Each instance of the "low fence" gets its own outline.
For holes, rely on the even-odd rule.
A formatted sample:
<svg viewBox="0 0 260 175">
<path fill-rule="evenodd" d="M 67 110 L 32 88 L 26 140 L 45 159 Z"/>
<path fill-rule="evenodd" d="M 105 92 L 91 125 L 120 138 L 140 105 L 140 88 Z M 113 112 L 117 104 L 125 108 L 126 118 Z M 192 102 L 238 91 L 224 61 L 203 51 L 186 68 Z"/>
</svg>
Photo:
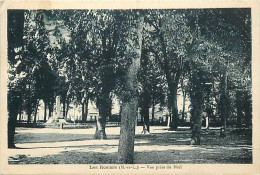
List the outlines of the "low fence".
<svg viewBox="0 0 260 175">
<path fill-rule="evenodd" d="M 106 127 L 116 127 L 121 126 L 121 122 L 106 122 Z"/>
<path fill-rule="evenodd" d="M 17 123 L 17 127 L 35 128 L 54 128 L 59 129 L 57 128 L 68 129 L 83 129 L 92 128 L 96 126 L 96 124 L 95 122 L 85 123 L 74 123 L 70 122 L 64 123 L 45 123 L 40 122 L 36 123 Z M 121 122 L 107 122 L 106 125 L 106 127 L 117 127 L 121 126 Z"/>
<path fill-rule="evenodd" d="M 59 129 L 57 128 L 64 129 L 82 129 L 93 128 L 93 125 L 85 123 L 65 123 L 67 124 L 63 123 L 53 123 L 49 124 L 45 124 L 45 128 L 55 128 Z"/>
</svg>

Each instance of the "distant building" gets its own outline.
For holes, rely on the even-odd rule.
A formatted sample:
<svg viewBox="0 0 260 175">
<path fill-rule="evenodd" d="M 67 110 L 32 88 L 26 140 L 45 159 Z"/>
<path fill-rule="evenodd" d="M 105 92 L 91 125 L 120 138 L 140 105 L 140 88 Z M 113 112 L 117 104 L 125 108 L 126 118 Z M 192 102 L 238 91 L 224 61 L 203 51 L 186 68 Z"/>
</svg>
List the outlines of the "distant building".
<svg viewBox="0 0 260 175">
<path fill-rule="evenodd" d="M 80 105 L 76 105 L 72 103 L 69 105 L 69 109 L 67 115 L 67 119 L 65 120 L 75 122 L 83 120 L 82 119 L 82 106 Z M 88 110 L 87 121 L 96 121 L 96 120 L 99 115 L 99 113 L 95 103 L 89 100 L 88 105 Z M 37 121 L 43 121 L 44 119 L 44 104 L 42 100 L 40 100 L 38 110 L 36 116 Z M 115 99 L 113 100 L 112 115 L 114 114 L 118 115 L 119 113 L 119 105 L 118 100 Z M 27 121 L 28 116 L 24 110 L 21 114 L 17 116 L 17 120 L 23 121 Z M 31 121 L 35 120 L 34 119 L 34 112 L 31 117 Z M 47 121 L 49 116 L 48 112 L 49 112 L 47 109 Z M 54 106 L 54 111 L 55 109 L 55 104 Z M 62 106 L 61 104 L 61 108 L 62 110 Z"/>
</svg>

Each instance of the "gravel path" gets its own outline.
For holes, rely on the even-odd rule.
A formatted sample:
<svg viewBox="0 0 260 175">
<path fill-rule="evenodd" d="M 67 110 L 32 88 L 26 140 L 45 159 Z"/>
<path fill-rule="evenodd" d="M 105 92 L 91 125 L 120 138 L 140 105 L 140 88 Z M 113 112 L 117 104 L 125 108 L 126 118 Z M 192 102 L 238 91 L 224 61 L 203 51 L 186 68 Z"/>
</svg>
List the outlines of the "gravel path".
<svg viewBox="0 0 260 175">
<path fill-rule="evenodd" d="M 118 141 L 120 131 L 120 127 L 109 127 L 105 130 L 108 136 L 108 140 L 94 140 L 93 137 L 95 130 L 94 128 L 82 129 L 68 129 L 32 128 L 18 128 L 16 132 L 15 139 L 17 149 L 8 149 L 9 160 L 9 164 L 115 164 L 117 159 Z M 192 163 L 200 164 L 211 163 L 232 163 L 252 163 L 252 145 L 251 138 L 242 134 L 240 135 L 229 134 L 225 139 L 219 137 L 219 130 L 213 129 L 207 131 L 203 129 L 203 134 L 202 141 L 200 146 L 194 146 L 190 145 L 191 132 L 186 128 L 180 128 L 179 131 L 169 131 L 164 127 L 151 127 L 151 134 L 141 135 L 142 127 L 137 127 L 136 131 L 135 148 L 135 159 L 134 163 L 139 164 L 168 164 L 173 164 L 177 163 L 181 164 Z"/>
</svg>

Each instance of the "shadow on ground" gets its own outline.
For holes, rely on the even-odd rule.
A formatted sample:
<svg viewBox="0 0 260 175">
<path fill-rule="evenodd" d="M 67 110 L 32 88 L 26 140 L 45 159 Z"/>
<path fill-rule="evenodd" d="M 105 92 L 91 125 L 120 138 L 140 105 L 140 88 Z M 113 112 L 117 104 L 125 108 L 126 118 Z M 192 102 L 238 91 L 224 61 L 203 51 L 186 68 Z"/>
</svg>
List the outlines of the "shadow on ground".
<svg viewBox="0 0 260 175">
<path fill-rule="evenodd" d="M 21 133 L 23 134 L 19 133 L 15 136 L 16 142 L 16 144 L 27 143 L 48 143 L 61 142 L 74 141 L 93 140 L 94 136 L 93 134 L 77 134 L 59 133 Z M 110 135 L 109 134 L 108 139 L 117 139 L 120 137 L 117 135 Z"/>
<path fill-rule="evenodd" d="M 134 163 L 139 164 L 224 164 L 245 164 L 252 163 L 252 138 L 242 134 L 240 135 L 229 133 L 226 138 L 220 138 L 218 134 L 219 130 L 204 130 L 200 146 L 190 146 L 190 141 L 191 133 L 188 129 L 175 132 L 167 131 L 162 129 L 162 133 L 158 132 L 160 128 L 158 128 L 156 133 L 145 135 L 137 134 L 135 141 L 135 159 Z M 93 134 L 81 134 L 59 133 L 25 133 L 18 133 L 15 138 L 21 149 L 13 149 L 9 158 L 9 164 L 115 164 L 117 159 L 118 141 L 119 135 L 108 135 L 108 140 L 93 140 Z"/>
</svg>

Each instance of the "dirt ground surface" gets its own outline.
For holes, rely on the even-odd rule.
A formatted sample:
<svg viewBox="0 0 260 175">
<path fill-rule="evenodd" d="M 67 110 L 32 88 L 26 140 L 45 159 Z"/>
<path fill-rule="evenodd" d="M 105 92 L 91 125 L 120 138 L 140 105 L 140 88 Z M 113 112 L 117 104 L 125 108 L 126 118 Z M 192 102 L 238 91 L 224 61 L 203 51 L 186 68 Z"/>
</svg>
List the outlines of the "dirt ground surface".
<svg viewBox="0 0 260 175">
<path fill-rule="evenodd" d="M 151 134 L 141 134 L 143 128 L 139 126 L 136 129 L 135 150 L 134 163 L 137 164 L 221 164 L 238 164 L 236 163 L 248 164 L 252 163 L 252 137 L 242 132 L 239 134 L 234 134 L 235 132 L 229 129 L 226 138 L 219 138 L 219 128 L 203 129 L 201 145 L 190 145 L 191 132 L 189 128 L 181 127 L 176 131 L 168 131 L 168 127 L 158 126 L 151 126 Z M 104 140 L 95 140 L 93 136 L 96 128 L 80 129 L 62 129 L 40 128 L 24 128 L 18 127 L 15 136 L 16 149 L 8 149 L 9 160 L 9 164 L 116 164 L 119 139 L 120 127 L 110 127 L 106 128 L 108 139 Z"/>
</svg>

